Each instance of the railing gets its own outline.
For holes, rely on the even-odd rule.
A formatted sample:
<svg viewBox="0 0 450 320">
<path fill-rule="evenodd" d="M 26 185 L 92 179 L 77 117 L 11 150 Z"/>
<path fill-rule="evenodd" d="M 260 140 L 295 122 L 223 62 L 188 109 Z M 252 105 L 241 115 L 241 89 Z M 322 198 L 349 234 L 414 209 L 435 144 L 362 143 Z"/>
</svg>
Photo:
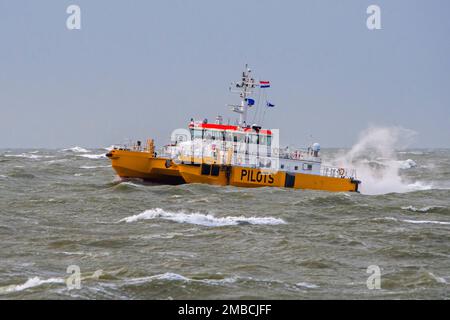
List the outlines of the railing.
<svg viewBox="0 0 450 320">
<path fill-rule="evenodd" d="M 234 148 L 235 143 L 231 142 L 224 143 L 222 142 L 191 144 L 186 144 L 182 147 L 179 145 L 167 145 L 155 151 L 152 140 L 148 140 L 145 147 L 138 143 L 129 142 L 131 144 L 115 145 L 115 149 L 139 152 L 150 152 L 159 157 L 174 159 L 176 161 L 191 161 L 196 163 L 205 162 L 210 162 L 219 164 L 240 166 L 244 165 L 252 167 L 279 169 L 280 159 L 288 159 L 296 161 L 311 161 L 320 162 L 320 158 L 317 153 L 309 149 L 275 148 L 260 148 L 255 149 L 249 148 L 242 144 Z M 320 175 L 329 177 L 348 178 L 356 179 L 356 170 L 347 168 L 326 166 L 321 165 L 320 170 Z"/>
</svg>

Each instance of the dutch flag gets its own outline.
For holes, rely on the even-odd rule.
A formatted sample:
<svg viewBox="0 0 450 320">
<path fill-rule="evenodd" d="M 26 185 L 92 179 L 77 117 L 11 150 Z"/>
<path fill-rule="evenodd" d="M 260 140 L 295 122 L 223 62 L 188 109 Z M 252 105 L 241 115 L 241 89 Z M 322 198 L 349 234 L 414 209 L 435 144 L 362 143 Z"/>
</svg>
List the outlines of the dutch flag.
<svg viewBox="0 0 450 320">
<path fill-rule="evenodd" d="M 270 82 L 268 81 L 260 81 L 260 88 L 270 88 Z"/>
</svg>

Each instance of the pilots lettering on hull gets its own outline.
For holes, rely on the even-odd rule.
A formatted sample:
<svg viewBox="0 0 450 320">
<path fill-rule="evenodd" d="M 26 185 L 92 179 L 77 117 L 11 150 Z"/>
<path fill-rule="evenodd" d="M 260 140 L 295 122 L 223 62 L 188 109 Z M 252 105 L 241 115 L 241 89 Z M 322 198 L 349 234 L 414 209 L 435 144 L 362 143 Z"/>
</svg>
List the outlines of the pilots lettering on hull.
<svg viewBox="0 0 450 320">
<path fill-rule="evenodd" d="M 244 182 L 249 182 L 267 184 L 273 184 L 274 182 L 274 178 L 273 174 L 269 174 L 263 173 L 259 170 L 254 170 L 242 169 L 240 175 L 240 181 Z"/>
</svg>

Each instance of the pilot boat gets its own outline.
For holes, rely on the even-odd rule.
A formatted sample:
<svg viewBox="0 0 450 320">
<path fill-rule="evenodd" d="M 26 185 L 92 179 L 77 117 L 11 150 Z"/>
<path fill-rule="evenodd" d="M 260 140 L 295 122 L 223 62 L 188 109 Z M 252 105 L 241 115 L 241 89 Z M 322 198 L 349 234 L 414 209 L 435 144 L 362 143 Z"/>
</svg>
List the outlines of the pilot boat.
<svg viewBox="0 0 450 320">
<path fill-rule="evenodd" d="M 139 141 L 129 146 L 118 146 L 106 154 L 111 160 L 113 168 L 121 178 L 137 178 L 156 183 L 166 184 L 203 183 L 224 186 L 229 185 L 239 187 L 280 187 L 300 189 L 309 189 L 340 192 L 357 192 L 360 182 L 357 178 L 355 170 L 345 168 L 324 166 L 321 159 L 319 143 L 313 143 L 307 149 L 281 148 L 279 142 L 279 129 L 263 129 L 260 125 L 247 123 L 248 111 L 255 106 L 255 99 L 251 97 L 256 90 L 266 90 L 271 84 L 267 81 L 257 81 L 253 78 L 251 70 L 246 65 L 241 78 L 230 87 L 230 91 L 240 94 L 240 103 L 236 105 L 229 105 L 233 111 L 239 114 L 239 118 L 234 124 L 224 123 L 222 116 L 218 116 L 212 124 L 206 119 L 199 121 L 191 119 L 187 129 L 177 129 L 172 132 L 171 142 L 156 153 L 153 139 L 148 139 L 145 146 Z M 274 105 L 266 102 L 267 108 Z"/>
</svg>

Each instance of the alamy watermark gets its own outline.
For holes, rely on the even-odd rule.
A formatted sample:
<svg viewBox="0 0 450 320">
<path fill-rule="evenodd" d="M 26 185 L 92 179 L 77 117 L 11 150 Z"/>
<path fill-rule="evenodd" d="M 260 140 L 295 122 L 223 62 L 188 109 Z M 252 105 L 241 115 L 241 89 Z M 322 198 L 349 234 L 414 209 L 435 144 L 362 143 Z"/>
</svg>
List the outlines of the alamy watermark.
<svg viewBox="0 0 450 320">
<path fill-rule="evenodd" d="M 66 12 L 69 16 L 66 21 L 66 26 L 68 30 L 80 30 L 81 28 L 81 8 L 77 5 L 71 5 L 67 7 Z"/>
<path fill-rule="evenodd" d="M 381 270 L 379 266 L 377 265 L 371 265 L 367 268 L 366 273 L 371 274 L 367 279 L 366 284 L 368 289 L 371 290 L 377 289 L 381 289 Z"/>
<path fill-rule="evenodd" d="M 81 270 L 79 266 L 77 265 L 68 265 L 66 272 L 71 275 L 69 276 L 68 276 L 65 282 L 68 290 L 77 289 L 81 289 Z"/>
<path fill-rule="evenodd" d="M 381 25 L 381 8 L 377 5 L 371 5 L 367 8 L 366 13 L 370 15 L 369 16 L 366 21 L 366 25 L 369 30 L 379 30 L 382 28 Z"/>
</svg>

